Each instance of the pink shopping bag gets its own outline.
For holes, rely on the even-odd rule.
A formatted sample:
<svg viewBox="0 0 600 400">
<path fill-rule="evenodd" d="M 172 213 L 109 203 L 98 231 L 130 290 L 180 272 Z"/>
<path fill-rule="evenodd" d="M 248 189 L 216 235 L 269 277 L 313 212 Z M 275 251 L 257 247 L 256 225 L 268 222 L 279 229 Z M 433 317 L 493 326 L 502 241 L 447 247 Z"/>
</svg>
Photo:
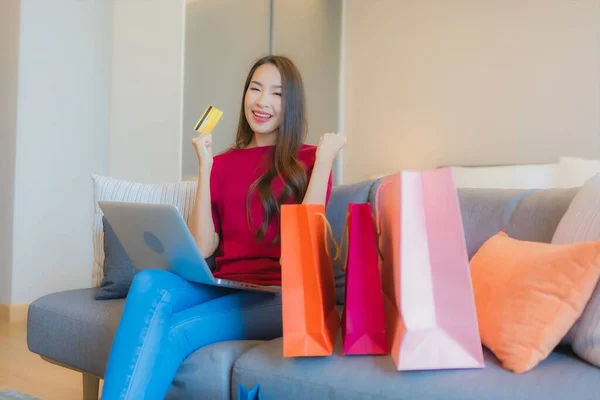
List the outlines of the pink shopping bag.
<svg viewBox="0 0 600 400">
<path fill-rule="evenodd" d="M 346 230 L 343 240 L 347 238 L 347 253 L 346 260 L 342 265 L 346 272 L 345 293 L 345 304 L 342 315 L 342 334 L 344 354 L 351 355 L 376 355 L 389 354 L 389 349 L 378 259 L 377 239 L 372 211 L 369 203 L 356 204 L 350 203 L 348 207 Z"/>
<path fill-rule="evenodd" d="M 463 368 L 484 368 L 484 363 L 459 202 L 451 168 L 441 168 L 429 171 L 404 171 L 385 177 L 378 189 L 376 200 L 377 219 L 380 231 L 380 247 L 384 258 L 380 261 L 388 331 L 392 356 L 398 370 L 458 369 Z"/>
</svg>

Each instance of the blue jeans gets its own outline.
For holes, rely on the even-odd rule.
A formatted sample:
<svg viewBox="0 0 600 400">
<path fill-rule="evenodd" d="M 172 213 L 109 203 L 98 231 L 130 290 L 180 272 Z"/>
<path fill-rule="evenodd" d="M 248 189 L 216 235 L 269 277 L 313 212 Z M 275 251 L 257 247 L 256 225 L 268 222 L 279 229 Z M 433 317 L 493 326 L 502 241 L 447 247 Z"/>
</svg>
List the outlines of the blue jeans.
<svg viewBox="0 0 600 400">
<path fill-rule="evenodd" d="M 136 274 L 128 295 L 122 317 L 114 339 L 105 374 L 102 395 L 102 400 L 127 399 L 164 399 L 181 363 L 198 348 L 217 342 L 229 340 L 270 340 L 282 336 L 281 295 L 223 288 L 189 282 L 172 273 L 159 270 L 145 270 Z"/>
</svg>

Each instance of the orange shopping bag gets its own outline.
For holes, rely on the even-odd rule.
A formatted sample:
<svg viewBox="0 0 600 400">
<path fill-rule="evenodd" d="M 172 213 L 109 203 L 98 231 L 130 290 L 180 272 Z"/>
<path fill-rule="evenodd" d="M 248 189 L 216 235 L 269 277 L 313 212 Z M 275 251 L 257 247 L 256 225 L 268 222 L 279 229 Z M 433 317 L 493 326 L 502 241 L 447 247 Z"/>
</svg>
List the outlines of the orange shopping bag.
<svg viewBox="0 0 600 400">
<path fill-rule="evenodd" d="M 321 205 L 298 205 L 294 204 L 281 206 L 281 248 L 283 331 L 283 357 L 318 356 L 331 355 L 340 321 L 335 302 L 335 289 L 332 258 L 329 253 L 328 234 L 332 236 L 331 229 L 325 215 L 325 207 Z"/>
</svg>

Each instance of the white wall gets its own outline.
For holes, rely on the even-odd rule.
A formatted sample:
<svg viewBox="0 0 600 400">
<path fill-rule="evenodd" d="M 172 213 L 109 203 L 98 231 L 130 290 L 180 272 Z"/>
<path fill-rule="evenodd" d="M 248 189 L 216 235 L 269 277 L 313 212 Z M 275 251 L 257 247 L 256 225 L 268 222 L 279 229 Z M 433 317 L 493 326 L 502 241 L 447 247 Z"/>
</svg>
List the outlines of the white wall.
<svg viewBox="0 0 600 400">
<path fill-rule="evenodd" d="M 183 64 L 184 60 L 185 0 L 145 0 L 141 1 L 114 1 L 112 53 L 112 78 L 110 140 L 110 172 L 111 176 L 143 182 L 171 182 L 181 179 L 181 136 Z"/>
<path fill-rule="evenodd" d="M 360 180 L 371 174 L 392 172 L 402 168 L 426 168 L 450 164 L 476 165 L 487 164 L 554 162 L 561 155 L 600 158 L 600 0 L 532 0 L 525 2 L 512 1 L 382 0 L 370 2 L 367 9 L 363 0 L 347 0 L 344 124 L 349 140 L 344 156 L 346 182 Z"/>
<path fill-rule="evenodd" d="M 323 133 L 336 131 L 338 127 L 340 48 L 342 0 L 306 0 L 300 1 L 278 0 L 254 0 L 250 1 L 232 0 L 192 0 L 187 3 L 186 27 L 184 103 L 182 154 L 182 167 L 184 179 L 194 178 L 197 174 L 197 158 L 190 143 L 195 133 L 192 128 L 207 105 L 211 103 L 225 112 L 214 132 L 214 145 L 216 152 L 221 152 L 233 144 L 237 128 L 243 87 L 247 74 L 255 60 L 269 53 L 288 56 L 296 63 L 302 75 L 306 90 L 309 135 L 306 142 L 315 144 Z"/>
<path fill-rule="evenodd" d="M 14 182 L 17 103 L 18 58 L 19 40 L 19 26 L 20 0 L 1 0 L 0 5 L 0 139 L 0 290 L 0 303 L 9 303 L 11 296 L 12 264 L 12 245 Z"/>
<path fill-rule="evenodd" d="M 210 104 L 222 110 L 224 114 L 213 132 L 215 154 L 228 148 L 234 143 L 239 117 L 243 88 L 247 74 L 255 60 L 269 53 L 269 19 L 270 9 L 268 0 L 241 1 L 237 0 L 201 0 L 187 3 L 186 19 L 184 105 L 182 146 L 182 174 L 185 179 L 197 177 L 198 171 L 197 157 L 191 145 L 191 140 L 196 134 L 193 128 L 205 107 Z"/>
<path fill-rule="evenodd" d="M 60 0 L 22 0 L 21 14 L 16 156 L 12 290 L 11 303 L 25 303 L 51 292 L 72 288 L 90 287 L 91 282 L 92 250 L 91 232 L 92 198 L 91 173 L 108 173 L 108 145 L 112 2 L 99 1 Z"/>
<path fill-rule="evenodd" d="M 313 144 L 317 144 L 319 139 L 324 133 L 338 131 L 339 97 L 340 45 L 342 9 L 342 0 L 305 0 L 301 1 L 275 0 L 273 8 L 273 53 L 288 56 L 296 63 L 301 73 L 305 87 L 309 130 L 307 142 Z"/>
</svg>

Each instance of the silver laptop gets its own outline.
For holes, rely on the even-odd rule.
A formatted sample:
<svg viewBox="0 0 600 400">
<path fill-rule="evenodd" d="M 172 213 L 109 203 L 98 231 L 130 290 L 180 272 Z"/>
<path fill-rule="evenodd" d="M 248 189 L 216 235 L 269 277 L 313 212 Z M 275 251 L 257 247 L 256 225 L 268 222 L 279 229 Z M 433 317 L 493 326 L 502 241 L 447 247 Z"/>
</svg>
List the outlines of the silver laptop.
<svg viewBox="0 0 600 400">
<path fill-rule="evenodd" d="M 265 292 L 277 293 L 281 291 L 281 286 L 265 286 L 230 280 L 215 278 L 204 257 L 200 252 L 190 231 L 181 214 L 174 205 L 98 201 L 100 207 L 133 264 L 138 270 L 151 269 L 160 269 L 170 271 L 189 281 L 216 286 Z"/>
</svg>

